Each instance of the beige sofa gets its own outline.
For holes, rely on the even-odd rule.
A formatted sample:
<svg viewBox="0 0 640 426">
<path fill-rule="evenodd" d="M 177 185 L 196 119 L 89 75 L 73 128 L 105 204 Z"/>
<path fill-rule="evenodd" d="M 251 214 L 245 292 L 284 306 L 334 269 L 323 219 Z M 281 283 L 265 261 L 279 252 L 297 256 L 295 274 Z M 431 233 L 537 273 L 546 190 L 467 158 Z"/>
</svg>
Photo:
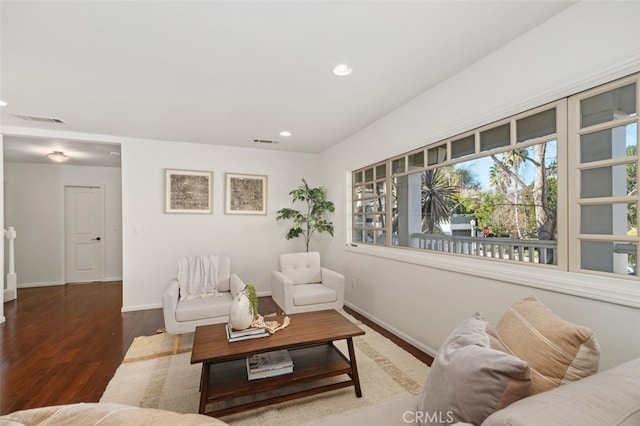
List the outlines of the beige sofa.
<svg viewBox="0 0 640 426">
<path fill-rule="evenodd" d="M 618 425 L 623 426 L 640 425 L 640 358 L 622 364 L 598 374 L 600 348 L 592 329 L 565 320 L 554 313 L 533 295 L 511 305 L 494 328 L 479 311 L 461 322 L 443 342 L 432 365 L 421 395 L 343 416 L 326 420 L 323 424 L 330 425 L 373 424 L 396 425 L 417 424 L 432 425 L 453 424 L 493 426 L 583 425 L 606 426 Z"/>
<path fill-rule="evenodd" d="M 493 413 L 483 422 L 481 426 L 590 426 L 631 426 L 640 424 L 640 357 L 599 373 L 566 385 L 525 398 Z M 416 411 L 421 397 L 417 396 L 358 411 L 352 414 L 325 418 L 316 425 L 336 426 L 359 425 L 398 425 L 419 424 L 418 420 L 425 415 Z M 432 419 L 439 417 L 444 421 L 440 424 L 446 424 L 446 413 L 432 413 Z"/>
<path fill-rule="evenodd" d="M 163 425 L 202 426 L 206 425 L 221 426 L 227 424 L 214 418 L 198 414 L 182 414 L 158 409 L 142 408 L 113 403 L 79 403 L 66 405 L 43 407 L 19 411 L 6 415 L 0 416 L 0 426 L 28 426 L 37 425 L 60 426 L 88 426 L 92 425 L 109 426 L 152 426 Z"/>
</svg>

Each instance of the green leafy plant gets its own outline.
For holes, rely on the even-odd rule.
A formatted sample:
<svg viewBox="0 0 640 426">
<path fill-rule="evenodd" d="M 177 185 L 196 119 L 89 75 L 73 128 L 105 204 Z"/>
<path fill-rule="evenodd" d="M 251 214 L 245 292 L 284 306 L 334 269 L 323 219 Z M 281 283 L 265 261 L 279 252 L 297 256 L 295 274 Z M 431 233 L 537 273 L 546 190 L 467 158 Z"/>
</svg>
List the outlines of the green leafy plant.
<svg viewBox="0 0 640 426">
<path fill-rule="evenodd" d="M 302 211 L 290 208 L 286 208 L 280 209 L 277 213 L 277 220 L 293 220 L 293 227 L 289 229 L 285 237 L 287 239 L 292 239 L 302 236 L 305 240 L 306 251 L 309 252 L 309 243 L 312 235 L 317 231 L 318 233 L 327 232 L 333 237 L 333 223 L 325 217 L 327 213 L 332 213 L 335 209 L 333 202 L 327 200 L 326 195 L 326 189 L 323 187 L 310 188 L 304 177 L 300 186 L 289 193 L 292 197 L 292 203 L 301 202 L 306 204 L 306 209 Z"/>
<path fill-rule="evenodd" d="M 244 290 L 249 301 L 250 312 L 253 316 L 254 320 L 257 320 L 259 315 L 258 310 L 258 299 L 255 287 L 251 284 L 247 284 Z"/>
</svg>

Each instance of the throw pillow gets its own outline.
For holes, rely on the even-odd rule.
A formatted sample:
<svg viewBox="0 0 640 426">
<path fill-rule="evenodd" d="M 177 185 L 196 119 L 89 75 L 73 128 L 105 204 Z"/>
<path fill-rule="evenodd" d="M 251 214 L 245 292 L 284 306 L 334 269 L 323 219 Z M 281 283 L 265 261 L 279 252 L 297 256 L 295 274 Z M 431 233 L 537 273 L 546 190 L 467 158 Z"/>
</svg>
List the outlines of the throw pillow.
<svg viewBox="0 0 640 426">
<path fill-rule="evenodd" d="M 496 330 L 500 338 L 509 352 L 527 362 L 531 370 L 532 385 L 530 394 L 536 394 L 596 373 L 598 369 L 600 350 L 593 331 L 588 328 L 565 321 L 550 310 L 533 295 L 513 305 L 498 322 Z"/>
<path fill-rule="evenodd" d="M 479 425 L 487 417 L 494 412 L 528 395 L 530 386 L 529 368 L 525 362 L 506 352 L 489 323 L 480 313 L 476 313 L 458 326 L 447 338 L 440 349 L 431 367 L 418 406 L 418 412 L 423 424 L 437 424 L 463 422 Z"/>
</svg>

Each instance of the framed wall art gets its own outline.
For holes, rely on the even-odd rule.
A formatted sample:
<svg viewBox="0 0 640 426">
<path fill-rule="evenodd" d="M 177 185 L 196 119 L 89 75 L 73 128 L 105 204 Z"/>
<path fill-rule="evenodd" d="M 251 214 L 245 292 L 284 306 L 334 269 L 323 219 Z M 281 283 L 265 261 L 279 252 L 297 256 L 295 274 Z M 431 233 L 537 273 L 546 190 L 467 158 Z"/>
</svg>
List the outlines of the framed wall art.
<svg viewBox="0 0 640 426">
<path fill-rule="evenodd" d="M 213 212 L 212 205 L 213 177 L 213 172 L 207 171 L 200 171 L 165 169 L 165 213 L 211 214 Z"/>
<path fill-rule="evenodd" d="M 225 198 L 225 214 L 234 214 L 267 215 L 267 176 L 261 175 L 244 174 L 226 173 Z"/>
</svg>

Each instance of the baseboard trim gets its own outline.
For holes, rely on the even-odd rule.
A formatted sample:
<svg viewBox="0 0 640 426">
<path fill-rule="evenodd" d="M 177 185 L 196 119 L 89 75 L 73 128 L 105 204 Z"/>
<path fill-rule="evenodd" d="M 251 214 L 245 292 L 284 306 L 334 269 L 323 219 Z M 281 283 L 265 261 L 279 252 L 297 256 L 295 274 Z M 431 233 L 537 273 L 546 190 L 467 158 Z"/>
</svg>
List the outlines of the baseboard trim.
<svg viewBox="0 0 640 426">
<path fill-rule="evenodd" d="M 60 286 L 68 284 L 72 285 L 79 284 L 87 284 L 92 282 L 72 282 L 68 283 L 60 282 L 44 282 L 40 283 L 23 283 L 17 284 L 17 288 L 24 288 L 41 287 L 56 286 Z M 114 277 L 112 278 L 105 278 L 94 282 L 102 282 L 100 283 L 122 281 L 122 277 Z"/>
<path fill-rule="evenodd" d="M 66 284 L 62 282 L 43 282 L 41 283 L 23 283 L 17 284 L 17 288 L 25 288 L 40 287 L 57 286 L 61 286 Z"/>
<path fill-rule="evenodd" d="M 4 302 L 8 302 L 16 299 L 17 297 L 17 290 L 15 289 L 4 289 L 3 294 L 4 299 L 3 300 Z"/>
<path fill-rule="evenodd" d="M 371 321 L 382 327 L 396 336 L 409 343 L 420 350 L 434 358 L 437 354 L 438 351 L 426 345 L 396 328 L 365 311 L 350 303 L 345 300 L 345 305 Z"/>
<path fill-rule="evenodd" d="M 162 304 L 160 303 L 156 303 L 154 304 L 138 305 L 124 306 L 121 308 L 121 312 L 129 312 L 154 309 L 162 308 Z"/>
</svg>

